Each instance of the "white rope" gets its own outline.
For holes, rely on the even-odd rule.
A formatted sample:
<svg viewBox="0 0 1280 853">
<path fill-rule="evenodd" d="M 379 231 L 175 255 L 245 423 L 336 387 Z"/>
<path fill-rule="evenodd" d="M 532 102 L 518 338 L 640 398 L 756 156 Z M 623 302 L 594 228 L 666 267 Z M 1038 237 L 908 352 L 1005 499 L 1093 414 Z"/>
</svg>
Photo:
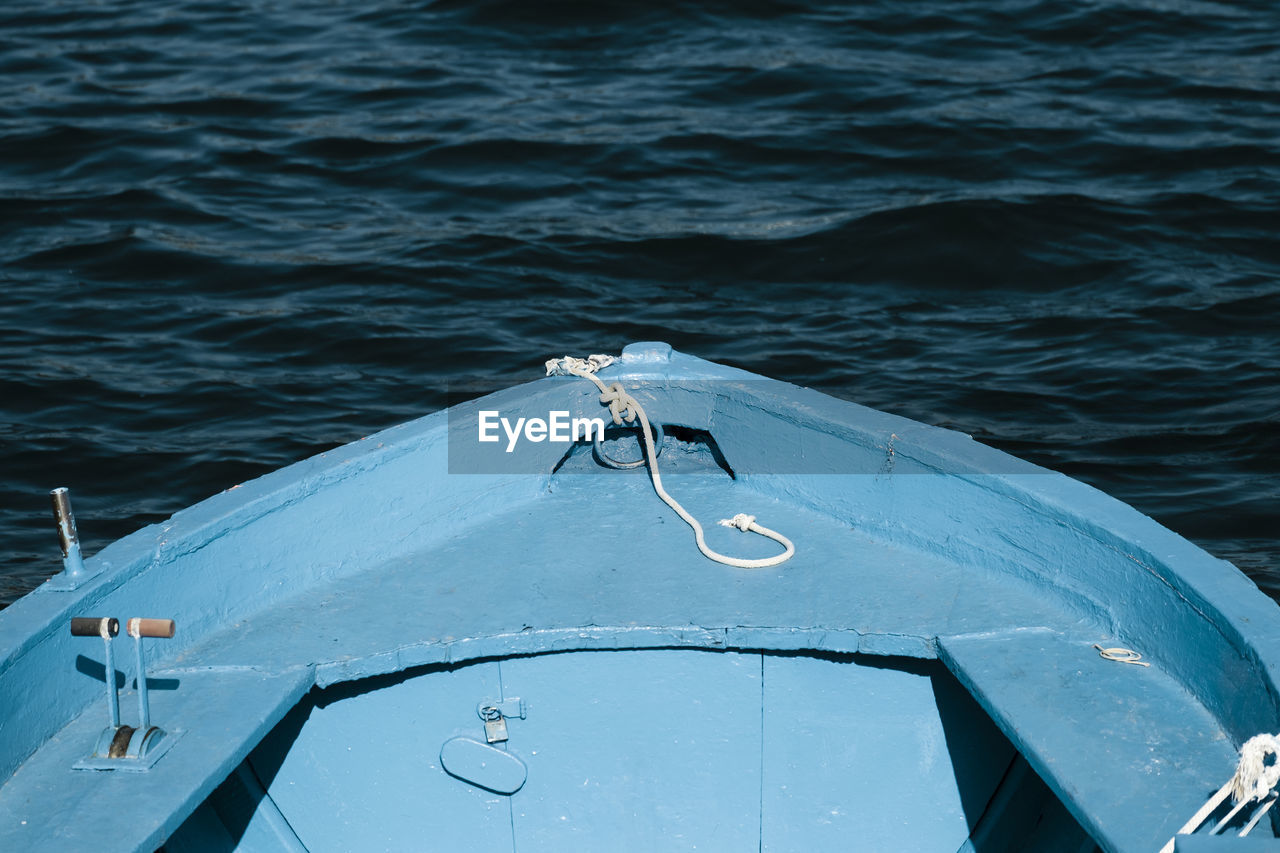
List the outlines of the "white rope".
<svg viewBox="0 0 1280 853">
<path fill-rule="evenodd" d="M 681 517 L 694 531 L 696 544 L 703 555 L 714 561 L 737 568 L 750 569 L 771 567 L 790 559 L 795 553 L 795 545 L 784 535 L 756 523 L 754 516 L 741 513 L 730 519 L 720 519 L 720 525 L 734 527 L 745 532 L 753 532 L 776 541 L 784 547 L 784 553 L 769 558 L 753 559 L 736 558 L 718 553 L 706 545 L 702 525 L 677 501 L 663 488 L 649 420 L 643 407 L 617 382 L 607 386 L 594 373 L 615 361 L 611 356 L 593 355 L 586 360 L 567 356 L 561 359 L 553 359 L 546 362 L 547 375 L 574 375 L 592 381 L 601 392 L 600 402 L 608 406 L 614 424 L 632 423 L 639 417 L 646 456 L 653 486 L 657 495 Z"/>
<path fill-rule="evenodd" d="M 1241 758 L 1235 775 L 1232 780 L 1232 796 L 1234 801 L 1263 800 L 1280 781 L 1280 735 L 1260 734 L 1245 742 L 1241 749 Z M 1266 761 L 1268 754 L 1273 760 L 1269 766 Z"/>
<path fill-rule="evenodd" d="M 1215 793 L 1176 834 L 1189 836 L 1230 796 L 1237 805 L 1209 833 L 1216 834 L 1249 802 L 1266 800 L 1280 779 L 1280 735 L 1263 734 L 1255 735 L 1241 747 L 1239 764 L 1233 777 Z M 1239 834 L 1244 836 L 1256 823 L 1263 813 L 1275 802 L 1272 798 Z M 1176 839 L 1171 838 L 1160 853 L 1173 853 Z M 1267 765 L 1268 754 L 1274 760 Z"/>
<path fill-rule="evenodd" d="M 1099 651 L 1101 657 L 1108 660 L 1145 667 L 1149 667 L 1151 664 L 1142 660 L 1142 655 L 1132 650 L 1124 648 L 1104 648 L 1097 644 L 1092 646 Z"/>
</svg>

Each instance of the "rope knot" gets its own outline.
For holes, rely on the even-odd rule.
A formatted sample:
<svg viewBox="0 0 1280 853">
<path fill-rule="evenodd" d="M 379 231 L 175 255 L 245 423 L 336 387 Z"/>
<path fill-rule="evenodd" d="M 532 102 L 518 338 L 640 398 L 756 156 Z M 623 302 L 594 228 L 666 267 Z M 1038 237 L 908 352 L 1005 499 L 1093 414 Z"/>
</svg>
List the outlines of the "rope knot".
<svg viewBox="0 0 1280 853">
<path fill-rule="evenodd" d="M 1159 853 L 1173 853 L 1176 846 L 1176 836 L 1191 835 L 1222 805 L 1229 795 L 1236 804 L 1207 834 L 1212 835 L 1221 832 L 1249 802 L 1256 800 L 1262 803 L 1254 812 L 1237 836 L 1244 837 L 1254 828 L 1265 813 L 1277 802 L 1277 797 L 1270 793 L 1280 780 L 1280 735 L 1262 733 L 1251 738 L 1241 746 L 1238 766 L 1232 778 L 1215 793 L 1205 803 L 1162 849 Z"/>
<path fill-rule="evenodd" d="M 744 532 L 749 532 L 749 528 L 755 521 L 755 516 L 743 513 L 739 513 L 730 519 L 721 519 L 718 524 L 728 527 L 735 527 Z"/>
<path fill-rule="evenodd" d="M 591 375 L 615 362 L 615 358 L 607 355 L 595 354 L 585 359 L 567 356 L 557 359 L 550 359 L 545 362 L 546 376 L 561 375 Z"/>
<path fill-rule="evenodd" d="M 1269 734 L 1259 734 L 1245 742 L 1241 749 L 1239 764 L 1235 775 L 1232 780 L 1232 797 L 1234 802 L 1242 802 L 1252 800 L 1262 800 L 1280 781 L 1280 737 Z M 1271 764 L 1266 763 L 1268 755 L 1272 759 Z"/>
<path fill-rule="evenodd" d="M 600 402 L 608 406 L 614 425 L 620 425 L 624 420 L 629 423 L 634 421 L 638 404 L 636 400 L 629 394 L 625 390 L 621 384 L 615 382 L 600 394 Z"/>
</svg>

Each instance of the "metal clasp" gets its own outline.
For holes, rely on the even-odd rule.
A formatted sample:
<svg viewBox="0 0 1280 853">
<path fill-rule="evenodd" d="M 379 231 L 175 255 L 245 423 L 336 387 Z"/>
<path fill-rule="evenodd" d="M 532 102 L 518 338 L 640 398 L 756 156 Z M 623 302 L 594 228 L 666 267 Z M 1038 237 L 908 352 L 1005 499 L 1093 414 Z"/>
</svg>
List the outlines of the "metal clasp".
<svg viewBox="0 0 1280 853">
<path fill-rule="evenodd" d="M 509 737 L 507 725 L 504 717 L 498 708 L 491 706 L 486 706 L 483 710 L 483 717 L 486 741 L 490 744 L 508 741 Z"/>
<path fill-rule="evenodd" d="M 478 704 L 477 712 L 484 724 L 486 740 L 490 744 L 504 742 L 510 739 L 506 720 L 510 717 L 525 719 L 527 710 L 525 703 L 517 697 L 509 699 L 496 701 L 486 700 Z"/>
</svg>

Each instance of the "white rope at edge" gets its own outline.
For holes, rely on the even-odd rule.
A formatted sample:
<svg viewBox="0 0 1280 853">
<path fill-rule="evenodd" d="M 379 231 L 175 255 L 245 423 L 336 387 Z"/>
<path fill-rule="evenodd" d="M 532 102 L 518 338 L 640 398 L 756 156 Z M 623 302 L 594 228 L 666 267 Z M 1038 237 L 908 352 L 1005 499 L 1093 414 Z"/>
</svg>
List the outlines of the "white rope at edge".
<svg viewBox="0 0 1280 853">
<path fill-rule="evenodd" d="M 1235 774 L 1217 793 L 1213 795 L 1176 834 L 1183 835 L 1191 834 L 1230 796 L 1236 805 L 1208 834 L 1218 834 L 1244 806 L 1253 801 L 1266 802 L 1238 835 L 1244 836 L 1253 828 L 1261 817 L 1275 802 L 1275 797 L 1268 798 L 1272 790 L 1280 781 L 1280 736 L 1263 733 L 1250 738 L 1241 748 L 1239 761 Z M 1159 853 L 1173 853 L 1176 839 L 1171 838 Z M 1271 764 L 1266 763 L 1269 755 L 1273 759 Z"/>
<path fill-rule="evenodd" d="M 547 375 L 570 374 L 592 381 L 601 390 L 600 403 L 608 405 L 614 424 L 633 423 L 637 415 L 640 420 L 646 456 L 655 493 L 693 529 L 697 546 L 702 554 L 712 560 L 729 566 L 746 569 L 764 568 L 777 565 L 791 558 L 795 552 L 795 545 L 784 535 L 756 523 L 755 517 L 741 512 L 730 519 L 719 520 L 722 526 L 735 527 L 745 532 L 753 532 L 774 540 L 784 546 L 785 552 L 773 557 L 758 559 L 743 559 L 720 554 L 707 546 L 701 524 L 663 488 L 649 420 L 643 407 L 617 381 L 607 387 L 594 373 L 615 361 L 611 356 L 593 355 L 586 360 L 567 356 L 561 359 L 553 359 L 546 362 Z"/>
</svg>

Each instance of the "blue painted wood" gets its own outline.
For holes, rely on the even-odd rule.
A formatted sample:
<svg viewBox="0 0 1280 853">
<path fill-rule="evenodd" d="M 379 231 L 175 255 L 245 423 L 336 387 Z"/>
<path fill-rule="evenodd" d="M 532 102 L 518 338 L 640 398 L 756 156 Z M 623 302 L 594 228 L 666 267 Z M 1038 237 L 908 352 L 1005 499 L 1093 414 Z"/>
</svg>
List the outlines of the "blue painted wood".
<svg viewBox="0 0 1280 853">
<path fill-rule="evenodd" d="M 1066 635 L 1048 630 L 1025 630 L 1001 634 L 940 639 L 943 660 L 988 711 L 1040 775 L 1105 849 L 1130 850 L 1152 845 L 1152 839 L 1168 839 L 1233 774 L 1238 758 L 1219 722 L 1191 694 L 1159 667 L 1143 667 L 1104 660 L 1092 646 L 1097 638 Z"/>
<path fill-rule="evenodd" d="M 252 755 L 251 764 L 277 806 L 311 853 L 378 849 L 512 851 L 510 798 L 466 783 L 446 773 L 439 761 L 443 744 L 456 737 L 483 738 L 483 725 L 475 710 L 477 702 L 500 693 L 497 663 L 485 663 L 408 679 L 337 687 L 314 696 Z"/>
<path fill-rule="evenodd" d="M 260 782 L 246 762 L 242 763 L 165 843 L 162 853 L 289 853 L 308 853 L 284 817 L 264 793 Z"/>
<path fill-rule="evenodd" d="M 459 736 L 447 740 L 441 748 L 440 757 L 441 767 L 452 776 L 471 785 L 499 794 L 508 795 L 516 793 L 523 785 L 527 778 L 527 768 L 521 760 L 501 747 L 471 737 Z"/>
<path fill-rule="evenodd" d="M 240 621 L 234 630 L 214 634 L 190 656 L 213 663 L 241 665 L 283 653 L 316 663 L 320 684 L 395 671 L 405 666 L 494 655 L 591 647 L 671 646 L 804 648 L 933 656 L 932 640 L 940 628 L 955 633 L 995 630 L 1013 619 L 1038 625 L 1079 617 L 1034 583 L 966 570 L 937 556 L 882 544 L 824 516 L 774 501 L 762 502 L 749 490 L 719 474 L 713 477 L 672 477 L 670 483 L 693 510 L 712 520 L 736 506 L 753 506 L 781 528 L 807 531 L 807 548 L 782 569 L 747 573 L 708 562 L 694 550 L 682 522 L 656 499 L 644 478 L 587 476 L 560 479 L 536 507 L 515 507 L 482 520 L 440 546 L 371 567 L 360 574 L 314 587 L 285 603 Z M 545 536 L 546 519 L 592 518 L 580 536 Z M 644 533 L 645 561 L 636 564 L 616 557 L 618 540 Z M 711 544 L 728 549 L 747 539 L 740 532 L 717 527 L 707 533 Z M 494 555 L 519 555 L 496 564 Z"/>
<path fill-rule="evenodd" d="M 164 853 L 230 853 L 238 848 L 244 853 L 257 853 L 264 850 L 264 844 L 254 844 L 260 828 L 247 829 L 238 838 L 232 834 L 210 802 L 206 800 L 165 842 Z"/>
<path fill-rule="evenodd" d="M 511 722 L 510 748 L 526 758 L 531 773 L 524 789 L 512 798 L 516 849 L 523 853 L 587 850 L 632 851 L 753 850 L 758 848 L 760 779 L 760 655 L 653 650 L 559 654 L 507 660 L 502 663 L 503 690 L 528 702 L 528 719 Z"/>
<path fill-rule="evenodd" d="M 958 851 L 983 813 L 1015 754 L 1012 747 L 961 689 L 939 667 L 900 662 L 897 667 L 863 657 L 831 659 L 764 656 L 764 736 L 762 804 L 762 850 L 771 851 L 797 850 L 797 840 L 806 851 L 846 851 L 859 848 L 859 839 L 893 839 L 893 849 L 901 851 Z"/>
<path fill-rule="evenodd" d="M 957 853 L 978 853 L 1003 850 L 1032 851 L 1039 853 L 1096 853 L 1098 847 L 1065 807 L 1032 769 L 1023 756 L 1018 755 L 1001 781 L 994 795 L 965 844 Z"/>
<path fill-rule="evenodd" d="M 605 377 L 643 387 L 652 413 L 664 423 L 709 432 L 736 480 L 694 445 L 673 445 L 671 489 L 707 522 L 743 509 L 797 539 L 798 556 L 780 568 L 746 574 L 707 562 L 693 550 L 689 530 L 653 495 L 642 472 L 592 474 L 551 443 L 526 443 L 487 474 L 465 473 L 493 461 L 461 441 L 480 406 L 534 414 L 556 409 L 598 415 L 597 392 L 577 380 L 540 380 L 370 437 L 229 490 L 110 546 L 85 562 L 92 577 L 76 590 L 41 589 L 0 615 L 0 815 L 29 814 L 60 842 L 92 841 L 98 818 L 143 828 L 123 835 L 144 849 L 189 814 L 298 691 L 438 664 L 561 650 L 646 648 L 793 649 L 934 657 L 940 644 L 1033 628 L 1140 649 L 1171 687 L 1195 698 L 1225 751 L 1280 719 L 1280 611 L 1241 574 L 1132 510 L 1085 486 L 946 432 L 646 344 L 631 347 Z M 175 640 L 146 649 L 151 671 L 190 674 L 174 697 L 185 717 L 218 716 L 230 737 L 192 740 L 193 728 L 155 768 L 188 767 L 156 796 L 168 811 L 155 820 L 109 783 L 72 795 L 83 823 L 49 828 L 67 800 L 39 775 L 55 772 L 69 736 L 102 728 L 100 654 L 68 636 L 67 620 L 82 614 L 171 616 L 183 625 Z M 1018 673 L 953 657 L 950 662 L 1001 719 L 1015 744 L 1066 750 L 1068 739 L 1039 739 L 1061 710 L 1016 703 Z M 1115 849 L 1141 849 L 1119 814 L 1095 806 L 1094 795 L 1060 784 L 1056 790 Z M 712 547 L 749 556 L 774 546 L 712 526 Z M 1219 756 L 1194 753 L 1187 772 L 1217 777 Z M 1105 702 L 1103 687 L 1075 686 L 1073 695 L 1087 705 Z M 239 690 L 252 678 L 289 680 L 289 689 Z M 26 845 L 32 831 L 4 828 L 0 840 Z M 1154 790 L 1168 782 L 1161 767 L 1146 778 Z M 1120 743 L 1121 762 L 1132 759 L 1141 745 Z M 1152 712 L 1149 718 L 1160 729 L 1173 717 Z M 1091 755 L 1083 738 L 1071 747 Z"/>
<path fill-rule="evenodd" d="M 313 678 L 305 668 L 274 675 L 251 670 L 224 670 L 153 673 L 152 703 L 156 720 L 179 722 L 185 731 L 178 744 L 145 774 L 71 770 L 72 766 L 86 754 L 103 725 L 100 707 L 72 721 L 31 758 L 0 788 L 0 851 L 63 851 L 108 842 L 116 850 L 155 850 L 306 692 Z"/>
</svg>

